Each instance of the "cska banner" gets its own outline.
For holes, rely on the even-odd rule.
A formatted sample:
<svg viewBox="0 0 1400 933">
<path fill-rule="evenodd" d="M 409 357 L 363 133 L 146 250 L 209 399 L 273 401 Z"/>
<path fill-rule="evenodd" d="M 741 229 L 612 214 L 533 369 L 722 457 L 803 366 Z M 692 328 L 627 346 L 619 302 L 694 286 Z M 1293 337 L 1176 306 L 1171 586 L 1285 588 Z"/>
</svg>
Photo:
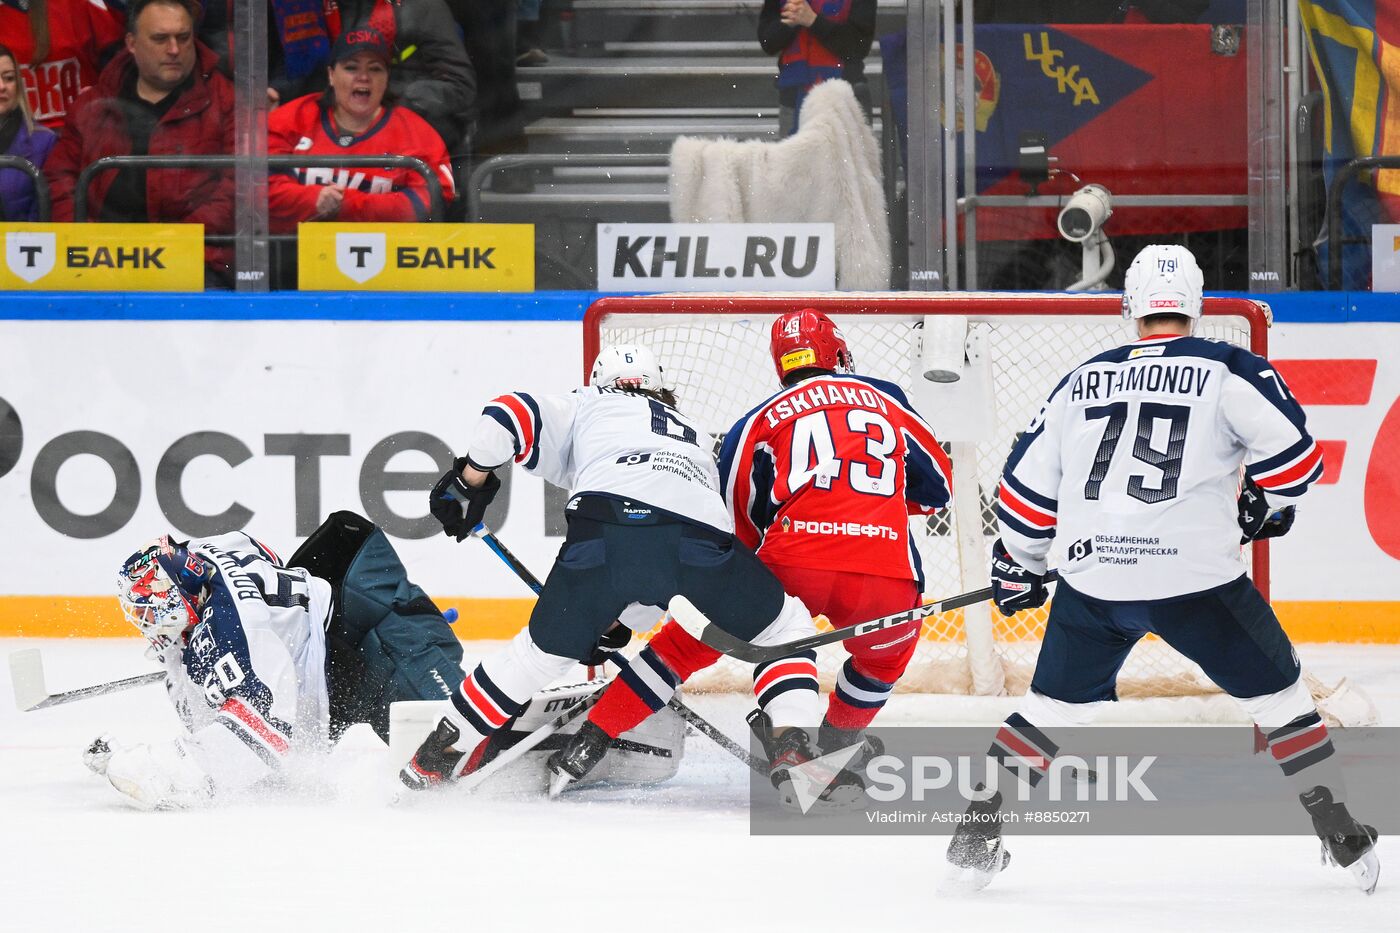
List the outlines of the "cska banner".
<svg viewBox="0 0 1400 933">
<path fill-rule="evenodd" d="M 1230 26 L 1138 24 L 1080 25 L 986 25 L 976 26 L 974 63 L 977 192 L 982 195 L 1025 195 L 1028 189 L 1017 173 L 1022 134 L 1041 134 L 1058 167 L 1109 189 L 1115 195 L 1247 195 L 1246 99 L 1247 73 L 1242 33 Z M 1112 234 L 1178 233 L 1244 227 L 1247 208 L 1243 207 L 1115 208 Z M 980 208 L 976 214 L 979 240 L 1018 240 L 1056 237 L 1055 208 Z M 903 36 L 880 38 L 897 119 L 902 127 L 907 75 Z M 1078 185 L 1058 178 L 1041 186 L 1040 194 L 1070 194 Z"/>
<path fill-rule="evenodd" d="M 1314 70 L 1320 75 L 1325 105 L 1324 142 L 1326 157 L 1323 168 L 1330 188 L 1335 172 L 1351 158 L 1400 154 L 1400 5 L 1386 0 L 1299 0 Z M 1359 183 L 1348 187 L 1342 206 L 1343 235 L 1362 241 L 1343 251 L 1343 288 L 1366 288 L 1370 259 L 1364 245 L 1373 225 L 1400 221 L 1400 170 L 1377 171 L 1374 187 Z"/>
</svg>

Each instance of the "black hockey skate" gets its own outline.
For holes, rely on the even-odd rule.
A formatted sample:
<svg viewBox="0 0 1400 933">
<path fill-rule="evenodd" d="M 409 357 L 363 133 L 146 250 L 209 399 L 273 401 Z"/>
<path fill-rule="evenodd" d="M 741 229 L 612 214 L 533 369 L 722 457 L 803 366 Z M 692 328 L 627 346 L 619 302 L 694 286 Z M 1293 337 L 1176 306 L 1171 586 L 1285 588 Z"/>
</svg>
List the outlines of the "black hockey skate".
<svg viewBox="0 0 1400 933">
<path fill-rule="evenodd" d="M 1010 853 L 1006 850 L 1002 836 L 1001 796 L 997 792 L 989 800 L 971 802 L 949 845 L 946 857 L 951 866 L 946 875 L 943 887 L 948 892 L 972 893 L 986 887 L 998 873 L 1009 865 Z"/>
<path fill-rule="evenodd" d="M 460 730 L 445 716 L 435 729 L 422 743 L 408 764 L 401 769 L 399 776 L 402 783 L 412 790 L 425 790 L 455 780 L 457 768 L 465 754 L 452 746 L 461 738 Z"/>
<path fill-rule="evenodd" d="M 1334 802 L 1330 790 L 1322 785 L 1300 795 L 1300 800 L 1311 818 L 1315 830 L 1321 841 L 1322 863 L 1335 865 L 1349 870 L 1364 893 L 1372 894 L 1377 886 L 1380 864 L 1374 847 L 1379 835 L 1375 828 L 1360 823 L 1351 816 L 1344 804 Z"/>
<path fill-rule="evenodd" d="M 763 746 L 769 762 L 771 780 L 778 791 L 782 805 L 804 813 L 813 805 L 809 797 L 806 807 L 793 784 L 792 770 L 819 757 L 821 752 L 813 748 L 808 732 L 800 728 L 788 728 L 780 735 L 774 736 L 770 718 L 764 712 L 757 710 L 749 714 L 747 721 Z M 863 804 L 865 786 L 860 777 L 847 768 L 841 768 L 827 783 L 816 797 L 817 802 L 841 808 L 857 808 Z M 820 781 L 825 780 L 826 775 L 810 775 Z"/>
<path fill-rule="evenodd" d="M 556 797 L 571 784 L 583 779 L 602 761 L 611 746 L 612 740 L 602 729 L 589 720 L 585 720 L 580 728 L 569 740 L 566 745 L 552 754 L 547 762 L 550 773 L 549 796 Z"/>
<path fill-rule="evenodd" d="M 862 773 L 872 759 L 883 754 L 885 750 L 883 743 L 879 738 L 859 729 L 840 729 L 824 721 L 819 730 L 817 744 L 823 754 L 828 754 L 858 743 L 862 745 L 861 749 L 846 766 L 851 772 Z"/>
</svg>

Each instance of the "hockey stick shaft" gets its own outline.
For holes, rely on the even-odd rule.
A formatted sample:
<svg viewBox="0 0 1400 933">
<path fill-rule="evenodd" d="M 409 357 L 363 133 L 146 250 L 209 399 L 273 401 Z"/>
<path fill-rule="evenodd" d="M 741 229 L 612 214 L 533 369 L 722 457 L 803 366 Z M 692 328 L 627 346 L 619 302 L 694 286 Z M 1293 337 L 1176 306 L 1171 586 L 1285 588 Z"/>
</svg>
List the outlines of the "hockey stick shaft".
<svg viewBox="0 0 1400 933">
<path fill-rule="evenodd" d="M 756 772 L 767 775 L 768 766 L 761 762 L 746 749 L 734 741 L 673 695 L 667 705 L 681 718 L 698 732 L 710 739 Z M 479 538 L 538 595 L 542 589 L 542 585 L 538 579 L 520 560 L 513 555 L 485 525 L 481 523 L 471 532 Z"/>
<path fill-rule="evenodd" d="M 748 663 L 760 663 L 786 657 L 796 653 L 922 620 L 930 616 L 970 606 L 992 598 L 994 588 L 986 587 L 908 610 L 869 620 L 852 626 L 819 633 L 779 645 L 758 646 L 730 634 L 712 623 L 684 597 L 672 599 L 670 613 L 688 633 L 708 646 Z M 1050 571 L 1044 578 L 1045 584 L 1058 580 L 1057 571 Z"/>
<path fill-rule="evenodd" d="M 10 653 L 9 660 L 16 706 L 21 711 L 32 711 L 123 691 L 148 684 L 160 682 L 166 677 L 164 671 L 156 671 L 110 682 L 97 684 L 55 694 L 48 694 L 45 684 L 42 655 L 39 649 L 26 649 Z"/>
</svg>

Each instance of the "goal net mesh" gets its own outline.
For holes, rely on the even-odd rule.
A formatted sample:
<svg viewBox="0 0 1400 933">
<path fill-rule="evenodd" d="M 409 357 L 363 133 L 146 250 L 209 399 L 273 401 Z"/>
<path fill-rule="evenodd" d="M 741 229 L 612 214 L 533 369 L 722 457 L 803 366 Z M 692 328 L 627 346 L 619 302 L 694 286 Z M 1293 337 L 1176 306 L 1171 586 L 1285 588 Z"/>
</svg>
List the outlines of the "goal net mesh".
<svg viewBox="0 0 1400 933">
<path fill-rule="evenodd" d="M 657 354 L 684 413 L 717 439 L 747 412 L 779 389 L 768 347 L 771 322 L 784 311 L 813 306 L 831 315 L 850 346 L 858 373 L 894 382 L 907 392 L 952 454 L 958 497 L 953 507 L 929 517 L 911 516 L 911 534 L 922 556 L 927 599 L 941 599 L 986 586 L 990 548 L 998 533 L 992 502 L 1008 450 L 1059 380 L 1077 363 L 1133 339 L 1132 323 L 1121 319 L 1118 296 L 932 295 L 691 295 L 599 300 L 585 318 L 585 366 L 602 346 L 617 343 L 645 344 Z M 916 654 L 898 689 L 930 693 L 1023 692 L 1028 685 L 1050 606 L 1004 618 L 987 604 L 927 618 Z M 1152 636 L 1135 647 L 1119 679 L 1119 696 L 1183 696 L 1215 691 L 1197 667 Z M 1265 312 L 1257 303 L 1235 299 L 1208 299 L 1198 335 L 1264 351 Z M 925 332 L 947 344 L 949 331 L 963 342 L 957 353 L 965 356 L 962 388 L 936 386 L 923 378 Z M 692 680 L 692 689 L 749 690 L 751 667 L 727 658 Z M 819 651 L 819 670 L 827 687 L 846 655 L 838 645 Z M 1255 577 L 1266 578 L 1266 557 L 1257 554 Z M 948 424 L 960 442 L 947 443 L 942 426 Z M 991 633 L 989 638 L 969 637 L 978 631 Z M 973 678 L 978 668 L 993 674 Z"/>
</svg>

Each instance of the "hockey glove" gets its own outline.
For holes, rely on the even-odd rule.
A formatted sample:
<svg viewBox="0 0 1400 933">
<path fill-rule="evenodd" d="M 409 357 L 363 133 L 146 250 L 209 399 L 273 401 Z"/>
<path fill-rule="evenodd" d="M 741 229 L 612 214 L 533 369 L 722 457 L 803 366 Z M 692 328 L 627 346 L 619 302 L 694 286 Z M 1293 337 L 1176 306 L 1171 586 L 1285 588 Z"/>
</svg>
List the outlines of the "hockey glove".
<svg viewBox="0 0 1400 933">
<path fill-rule="evenodd" d="M 468 463 L 467 457 L 460 457 L 453 461 L 452 468 L 439 479 L 430 493 L 430 513 L 443 525 L 444 533 L 460 542 L 467 537 L 484 518 L 487 508 L 500 488 L 500 480 L 493 474 L 488 474 L 486 481 L 481 487 L 472 487 L 462 478 L 462 471 Z"/>
<path fill-rule="evenodd" d="M 1284 535 L 1290 530 L 1296 516 L 1296 506 L 1288 505 L 1276 510 L 1269 504 L 1263 492 L 1252 479 L 1246 478 L 1238 503 L 1238 520 L 1242 533 L 1241 544 Z"/>
<path fill-rule="evenodd" d="M 633 634 L 632 630 L 623 624 L 615 622 L 600 638 L 586 662 L 588 666 L 600 667 L 605 661 L 614 660 L 614 653 L 629 644 Z"/>
<path fill-rule="evenodd" d="M 92 741 L 84 751 L 82 757 L 84 765 L 95 774 L 106 775 L 108 764 L 114 753 L 119 747 L 110 734 L 105 733 Z"/>
<path fill-rule="evenodd" d="M 1048 598 L 1048 592 L 1043 575 L 1034 574 L 1019 564 L 1008 552 L 999 538 L 993 545 L 991 574 L 993 599 L 999 611 L 1005 616 L 1010 616 L 1019 611 L 1037 608 L 1043 605 Z"/>
</svg>

